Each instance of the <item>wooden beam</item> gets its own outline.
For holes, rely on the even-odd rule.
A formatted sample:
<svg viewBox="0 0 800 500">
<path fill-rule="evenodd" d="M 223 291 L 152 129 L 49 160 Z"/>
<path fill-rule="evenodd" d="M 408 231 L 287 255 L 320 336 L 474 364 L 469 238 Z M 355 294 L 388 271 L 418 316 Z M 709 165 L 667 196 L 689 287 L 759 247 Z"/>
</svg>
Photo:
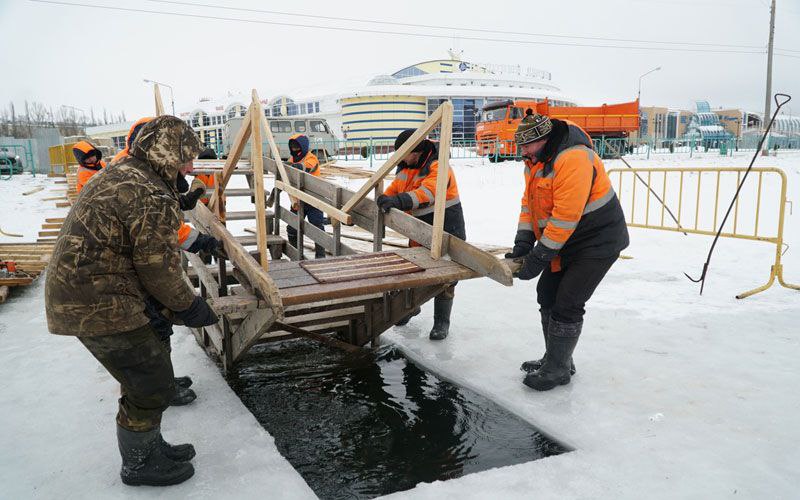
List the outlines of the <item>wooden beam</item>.
<svg viewBox="0 0 800 500">
<path fill-rule="evenodd" d="M 441 127 L 438 157 L 438 167 L 436 185 L 436 193 L 434 205 L 434 213 L 432 234 L 431 255 L 433 259 L 439 259 L 443 255 L 442 248 L 442 243 L 446 198 L 446 193 L 448 188 L 449 172 L 449 160 L 452 131 L 453 107 L 451 101 L 446 101 L 439 106 L 443 110 L 441 122 Z"/>
<path fill-rule="evenodd" d="M 154 84 L 155 110 L 156 117 L 160 116 L 165 114 L 164 111 L 162 100 L 158 83 L 154 83 Z"/>
<path fill-rule="evenodd" d="M 318 198 L 313 195 L 300 190 L 281 181 L 275 180 L 275 187 L 286 192 L 290 195 L 304 202 L 321 210 L 333 218 L 348 225 L 352 224 L 352 217 L 348 214 L 328 203 Z"/>
<path fill-rule="evenodd" d="M 363 199 L 374 187 L 383 178 L 410 152 L 438 125 L 441 120 L 443 112 L 441 105 L 412 135 L 372 176 L 346 204 L 342 208 L 342 212 L 348 212 Z"/>
<path fill-rule="evenodd" d="M 315 333 L 304 329 L 280 322 L 276 322 L 271 326 L 272 330 L 281 330 L 314 340 L 329 346 L 351 353 L 363 353 L 364 351 L 358 347 L 321 334 Z"/>
<path fill-rule="evenodd" d="M 211 272 L 206 265 L 198 255 L 186 251 L 184 254 L 191 264 L 198 278 L 203 284 L 212 298 L 218 298 L 219 296 L 218 291 L 219 285 Z"/>
<path fill-rule="evenodd" d="M 330 234 L 312 225 L 309 221 L 303 220 L 303 225 L 302 230 L 314 243 L 322 245 L 327 251 L 333 254 L 336 246 L 335 238 Z M 289 226 L 299 229 L 299 218 L 297 214 L 285 210 L 281 212 L 281 219 Z M 344 245 L 340 243 L 339 255 L 347 255 L 356 254 L 357 252 L 348 246 Z"/>
<path fill-rule="evenodd" d="M 273 312 L 276 319 L 281 319 L 283 315 L 283 305 L 278 290 L 269 274 L 256 262 L 243 246 L 239 244 L 225 226 L 202 204 L 197 204 L 195 208 L 189 213 L 193 223 L 207 233 L 222 241 L 228 258 L 242 273 L 257 294 L 266 302 Z"/>
<path fill-rule="evenodd" d="M 241 127 L 238 132 L 231 148 L 228 156 L 223 167 L 221 183 L 219 187 L 219 193 L 216 192 L 209 203 L 209 207 L 213 210 L 220 201 L 219 197 L 223 194 L 225 189 L 242 154 L 247 141 L 251 135 L 251 111 L 249 107 L 243 119 Z"/>
<path fill-rule="evenodd" d="M 274 322 L 276 318 L 271 309 L 258 309 L 247 316 L 233 333 L 231 340 L 232 354 L 232 360 L 235 362 L 251 348 L 255 344 Z"/>
<path fill-rule="evenodd" d="M 251 137 L 251 168 L 253 169 L 254 191 L 256 210 L 256 228 L 257 244 L 261 266 L 264 270 L 268 270 L 269 266 L 266 239 L 266 213 L 264 189 L 263 155 L 260 129 L 263 115 L 257 93 L 254 88 L 252 92 L 251 115 L 251 126 L 252 130 Z"/>
</svg>

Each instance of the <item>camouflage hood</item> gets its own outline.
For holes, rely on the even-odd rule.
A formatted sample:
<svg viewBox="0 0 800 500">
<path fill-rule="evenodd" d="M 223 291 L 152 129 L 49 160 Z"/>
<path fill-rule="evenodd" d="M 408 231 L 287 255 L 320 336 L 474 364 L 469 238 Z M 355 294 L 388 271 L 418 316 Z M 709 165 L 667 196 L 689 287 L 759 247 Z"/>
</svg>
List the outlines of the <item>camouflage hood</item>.
<svg viewBox="0 0 800 500">
<path fill-rule="evenodd" d="M 197 135 L 185 122 L 174 116 L 165 115 L 156 118 L 147 123 L 142 127 L 131 146 L 130 155 L 147 163 L 171 187 L 175 189 L 179 168 L 188 161 L 195 159 L 204 148 Z"/>
</svg>

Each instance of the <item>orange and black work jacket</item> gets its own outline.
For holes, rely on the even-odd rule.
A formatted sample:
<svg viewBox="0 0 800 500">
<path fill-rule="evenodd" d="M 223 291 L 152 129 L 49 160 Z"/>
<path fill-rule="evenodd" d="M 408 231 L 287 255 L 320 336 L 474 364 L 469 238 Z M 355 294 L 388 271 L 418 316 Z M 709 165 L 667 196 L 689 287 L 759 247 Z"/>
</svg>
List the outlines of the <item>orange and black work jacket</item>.
<svg viewBox="0 0 800 500">
<path fill-rule="evenodd" d="M 525 160 L 525 190 L 522 198 L 518 230 L 532 230 L 540 246 L 544 245 L 551 254 L 557 251 L 557 255 L 551 262 L 551 270 L 556 273 L 560 270 L 561 258 L 602 258 L 614 256 L 629 244 L 628 235 L 623 212 L 601 160 L 592 148 L 591 138 L 580 127 L 568 121 L 554 120 L 554 128 L 543 152 L 544 161 Z"/>
<path fill-rule="evenodd" d="M 461 239 L 466 239 L 464 219 L 455 175 L 452 169 L 448 169 L 448 180 L 446 193 L 437 193 L 438 157 L 438 149 L 435 143 L 425 139 L 418 147 L 422 149 L 420 159 L 415 165 L 407 165 L 404 161 L 399 164 L 393 181 L 383 193 L 387 196 L 395 196 L 401 193 L 408 193 L 412 201 L 412 207 L 409 213 L 419 219 L 429 224 L 433 224 L 433 215 L 436 198 L 440 196 L 445 196 L 445 215 L 444 230 L 449 233 Z"/>
<path fill-rule="evenodd" d="M 103 154 L 90 143 L 86 141 L 80 141 L 74 145 L 72 149 L 74 157 L 79 164 L 77 171 L 76 193 L 79 193 L 87 182 L 102 169 L 106 166 L 105 162 L 101 160 Z M 86 159 L 94 155 L 98 159 L 93 163 L 87 163 Z"/>
<path fill-rule="evenodd" d="M 316 155 L 309 151 L 310 143 L 307 136 L 298 133 L 291 136 L 289 140 L 290 150 L 290 162 L 292 166 L 301 170 L 304 172 L 317 177 L 321 175 L 319 161 Z M 300 152 L 297 156 L 291 155 L 291 147 L 293 143 L 300 147 Z"/>
</svg>

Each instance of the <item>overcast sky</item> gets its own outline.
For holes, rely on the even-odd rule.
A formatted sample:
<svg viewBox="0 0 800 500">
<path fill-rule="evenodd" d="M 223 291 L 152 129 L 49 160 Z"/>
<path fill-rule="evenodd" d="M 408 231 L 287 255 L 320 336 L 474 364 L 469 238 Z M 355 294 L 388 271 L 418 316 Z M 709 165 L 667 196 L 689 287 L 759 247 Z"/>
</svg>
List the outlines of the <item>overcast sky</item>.
<svg viewBox="0 0 800 500">
<path fill-rule="evenodd" d="M 146 77 L 173 85 L 177 111 L 187 111 L 202 96 L 213 97 L 256 87 L 263 99 L 280 94 L 296 95 L 309 87 L 335 88 L 350 81 L 366 82 L 373 75 L 390 73 L 417 62 L 447 57 L 447 49 L 457 47 L 467 61 L 532 66 L 552 72 L 554 84 L 583 104 L 634 100 L 640 75 L 659 65 L 663 69 L 642 79 L 642 104 L 692 109 L 694 100 L 709 100 L 713 107 L 734 107 L 763 112 L 765 90 L 769 9 L 769 0 L 577 0 L 474 3 L 439 1 L 318 1 L 188 0 L 184 2 L 91 0 L 62 0 L 67 3 L 178 13 L 185 15 L 179 16 L 17 0 L 0 0 L 0 107 L 36 100 L 55 107 L 64 104 L 84 109 L 125 111 L 129 119 L 152 113 L 152 90 L 141 80 Z M 774 58 L 773 91 L 794 95 L 792 114 L 800 116 L 800 0 L 778 0 L 775 45 L 781 55 Z M 274 22 L 362 29 L 371 33 L 270 24 Z M 247 9 L 272 10 L 303 16 L 213 8 L 217 5 Z M 185 14 L 242 19 L 252 22 L 189 17 Z M 425 24 L 430 28 L 377 23 L 373 21 Z M 349 18 L 368 22 L 312 18 L 307 15 Z M 441 38 L 391 34 L 386 32 L 433 34 Z M 600 48 L 596 45 L 647 47 L 643 49 Z M 181 4 L 191 2 L 213 7 L 195 7 Z M 164 91 L 165 105 L 169 110 L 169 92 Z"/>
</svg>

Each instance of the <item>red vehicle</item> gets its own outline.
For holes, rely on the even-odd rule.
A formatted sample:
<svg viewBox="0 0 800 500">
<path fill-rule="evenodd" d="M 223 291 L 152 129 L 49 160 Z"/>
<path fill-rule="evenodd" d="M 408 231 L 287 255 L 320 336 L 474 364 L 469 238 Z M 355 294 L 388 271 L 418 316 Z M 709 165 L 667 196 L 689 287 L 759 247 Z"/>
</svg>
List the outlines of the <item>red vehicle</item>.
<svg viewBox="0 0 800 500">
<path fill-rule="evenodd" d="M 476 128 L 477 151 L 480 156 L 488 156 L 491 161 L 500 161 L 517 156 L 514 134 L 519 123 L 526 114 L 535 113 L 546 115 L 558 119 L 569 120 L 584 129 L 593 138 L 603 138 L 626 139 L 631 132 L 639 130 L 639 100 L 626 103 L 587 107 L 550 106 L 548 100 L 538 102 L 526 100 L 505 101 L 488 104 L 483 109 L 481 120 Z"/>
</svg>

